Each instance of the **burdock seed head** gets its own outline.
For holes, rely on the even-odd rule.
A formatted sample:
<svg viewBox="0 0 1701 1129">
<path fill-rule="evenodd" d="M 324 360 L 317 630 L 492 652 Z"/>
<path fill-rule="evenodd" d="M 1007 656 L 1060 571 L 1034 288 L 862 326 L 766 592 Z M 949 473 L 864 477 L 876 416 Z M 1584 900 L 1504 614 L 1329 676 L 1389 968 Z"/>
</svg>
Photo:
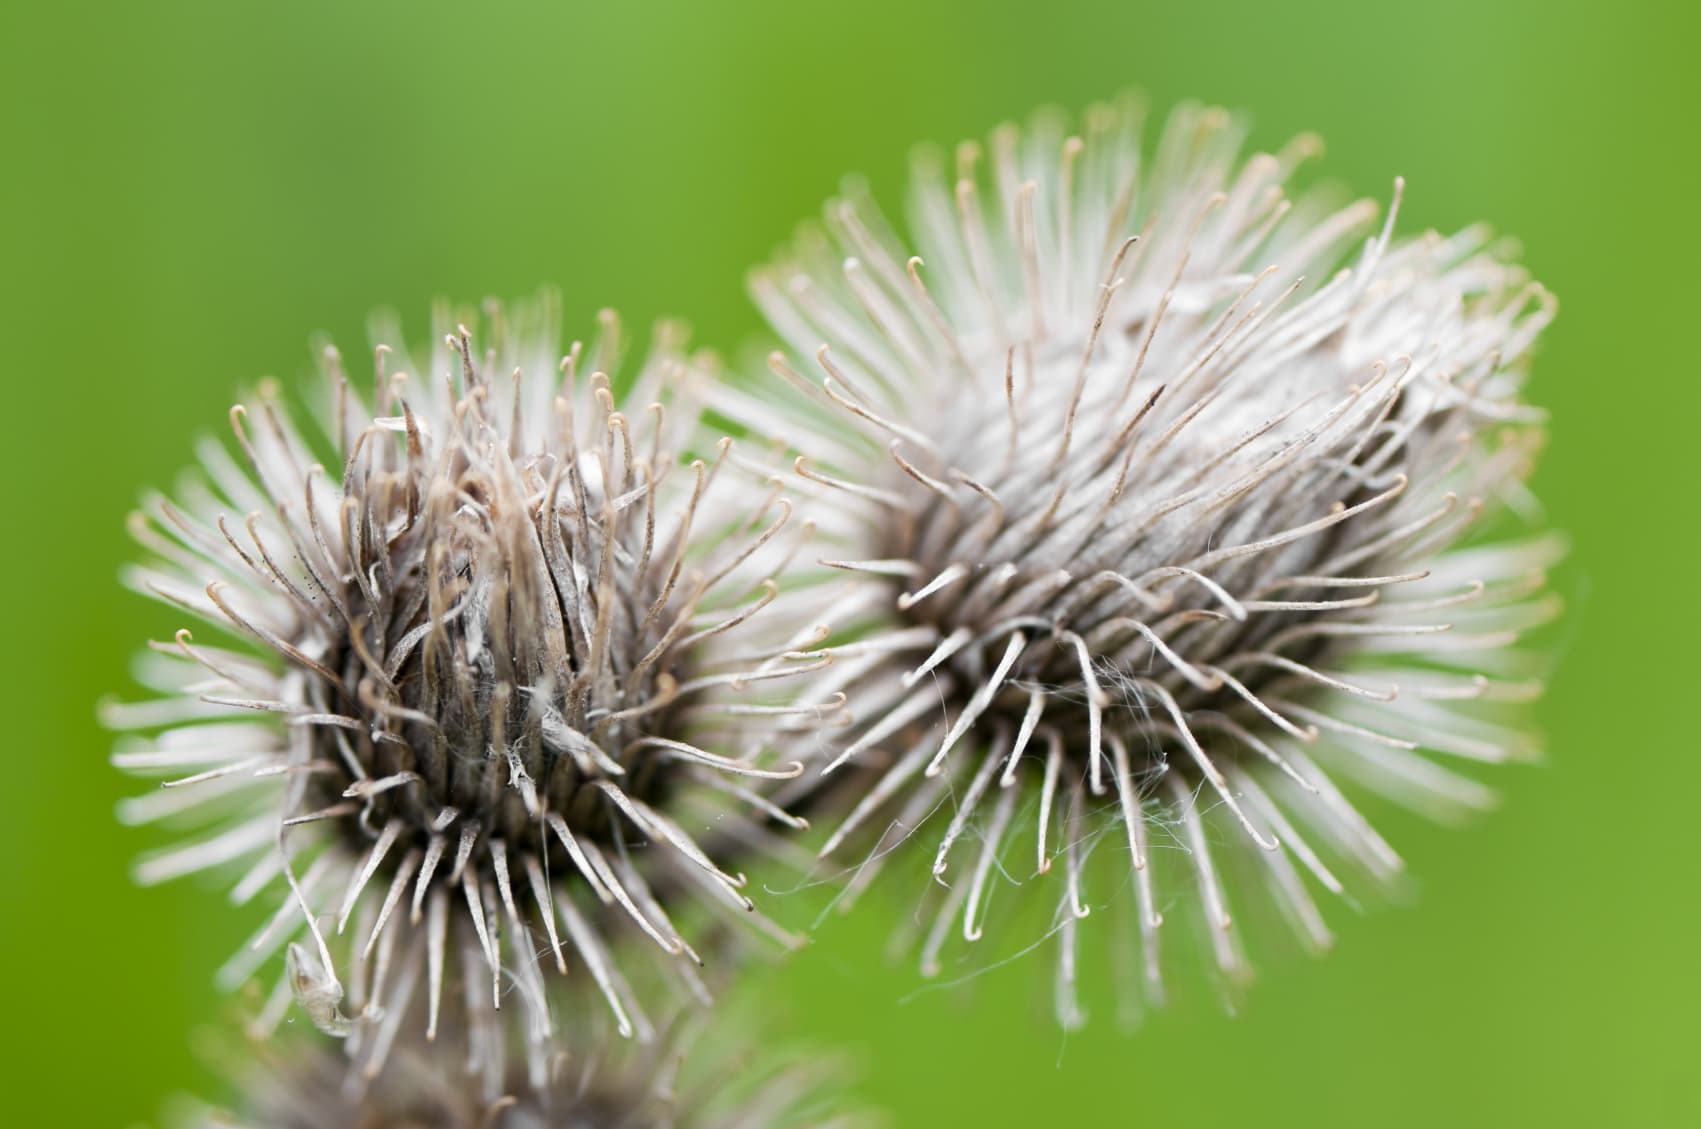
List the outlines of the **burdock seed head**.
<svg viewBox="0 0 1701 1129">
<path fill-rule="evenodd" d="M 282 890 L 278 914 L 220 973 L 230 986 L 245 982 L 287 944 L 286 971 L 261 1019 L 275 1024 L 293 997 L 322 1029 L 356 1038 L 362 1069 L 375 1073 L 415 992 L 427 997 L 426 1034 L 435 1035 L 442 1007 L 467 1007 L 457 1023 L 496 1030 L 496 1009 L 521 1000 L 535 1069 L 557 1024 L 545 1003 L 544 975 L 574 965 L 599 986 L 623 1034 L 649 1032 L 616 947 L 627 933 L 695 985 L 695 952 L 674 919 L 700 905 L 755 923 L 736 853 L 771 821 L 789 818 L 753 788 L 802 770 L 771 753 L 782 734 L 830 721 L 835 708 L 796 708 L 786 696 L 787 678 L 825 662 L 790 649 L 815 623 L 776 587 L 801 532 L 776 488 L 729 464 L 730 439 L 699 441 L 705 376 L 668 326 L 627 388 L 617 382 L 618 326 L 608 314 L 597 345 L 562 349 L 553 302 L 488 309 L 479 332 L 441 314 L 434 349 L 408 359 L 393 325 L 380 324 L 373 377 L 358 389 L 334 349 L 324 352 L 328 407 L 300 431 L 273 386 L 231 412 L 236 452 L 212 442 L 176 501 L 150 497 L 133 528 L 154 559 L 128 574 L 132 585 L 209 623 L 229 647 L 181 633 L 146 656 L 141 676 L 162 698 L 110 709 L 110 723 L 133 731 L 115 757 L 125 769 L 180 776 L 122 811 L 132 821 L 171 817 L 207 829 L 137 868 L 144 882 L 240 864 L 233 899 Z M 502 1038 L 487 1037 L 481 1070 L 500 1080 Z"/>
<path fill-rule="evenodd" d="M 859 764 L 877 768 L 823 853 L 840 852 L 860 828 L 889 834 L 854 872 L 853 892 L 868 884 L 924 819 L 938 905 L 921 951 L 931 972 L 951 931 L 979 938 L 999 873 L 1058 908 L 1060 1018 L 1076 1022 L 1076 924 L 1115 890 L 1132 889 L 1145 994 L 1159 996 L 1161 906 L 1192 891 L 1216 962 L 1232 980 L 1246 972 L 1225 874 L 1245 872 L 1247 901 L 1273 904 L 1314 944 L 1329 940 L 1310 888 L 1343 889 L 1338 871 L 1388 878 L 1400 861 L 1337 787 L 1338 779 L 1431 812 L 1486 805 L 1489 793 L 1450 765 L 1526 757 L 1534 743 L 1500 714 L 1537 690 L 1512 642 L 1555 609 L 1540 593 L 1551 540 L 1457 547 L 1482 515 L 1533 507 L 1522 485 L 1541 439 L 1538 414 L 1521 401 L 1525 356 L 1555 306 L 1481 229 L 1400 239 L 1368 200 L 1336 208 L 1318 191 L 1290 197 L 1283 184 L 1316 143 L 1302 138 L 1275 155 L 1238 156 L 1242 133 L 1222 110 L 1181 108 L 1150 151 L 1139 145 L 1136 109 L 1098 107 L 1075 136 L 1047 118 L 916 167 L 909 238 L 896 235 L 862 199 L 839 200 L 786 258 L 753 276 L 754 297 L 797 356 L 771 360 L 790 388 L 793 433 L 808 431 L 795 472 L 859 584 L 834 613 L 857 625 L 829 682 L 850 687 L 858 723 L 823 771 Z M 719 406 L 755 427 L 774 428 L 770 404 L 724 397 Z M 1120 872 L 1094 881 L 1086 858 L 1108 840 Z"/>
<path fill-rule="evenodd" d="M 473 1091 L 442 1066 L 442 1054 L 413 1033 L 403 1035 L 384 1074 L 368 1083 L 348 1078 L 341 1055 L 318 1039 L 284 1039 L 251 1047 L 255 1058 L 228 1071 L 241 1093 L 234 1110 L 195 1106 L 179 1121 L 189 1129 L 544 1129 L 764 1129 L 800 1125 L 837 1129 L 869 1128 L 878 1123 L 842 1097 L 842 1065 L 819 1054 L 776 1054 L 756 1037 L 760 1031 L 721 1016 L 711 1024 L 698 1017 L 677 1017 L 649 1044 L 626 1043 L 593 1019 L 572 1033 L 542 1079 L 511 1073 L 495 1098 Z"/>
</svg>

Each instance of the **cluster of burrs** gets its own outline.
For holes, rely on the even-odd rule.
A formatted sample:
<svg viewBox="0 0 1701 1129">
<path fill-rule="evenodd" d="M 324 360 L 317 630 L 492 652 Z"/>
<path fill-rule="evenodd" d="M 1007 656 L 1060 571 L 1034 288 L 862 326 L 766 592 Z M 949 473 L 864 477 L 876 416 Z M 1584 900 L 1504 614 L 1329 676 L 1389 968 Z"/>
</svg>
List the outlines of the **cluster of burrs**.
<svg viewBox="0 0 1701 1129">
<path fill-rule="evenodd" d="M 371 373 L 354 377 L 325 349 L 323 410 L 293 413 L 273 386 L 232 411 L 233 447 L 210 442 L 178 499 L 149 498 L 134 527 L 152 559 L 130 581 L 207 625 L 152 648 L 140 670 L 157 698 L 111 709 L 124 768 L 176 776 L 123 814 L 202 828 L 139 866 L 144 880 L 226 871 L 236 903 L 270 897 L 276 913 L 218 975 L 232 989 L 268 974 L 238 1125 L 823 1125 L 836 1115 L 827 1076 L 728 1036 L 719 995 L 751 954 L 795 948 L 803 938 L 766 916 L 786 900 L 745 875 L 798 866 L 849 905 L 885 871 L 909 871 L 922 972 L 970 961 L 995 914 L 1056 939 L 1058 1020 L 1080 1023 L 1079 924 L 1097 907 L 1132 918 L 1109 942 L 1136 974 L 1119 1002 L 1162 999 L 1169 921 L 1191 922 L 1222 984 L 1246 978 L 1245 923 L 1284 918 L 1313 946 L 1330 942 L 1316 892 L 1350 896 L 1396 880 L 1401 861 L 1352 803 L 1364 792 L 1441 817 L 1492 802 L 1463 766 L 1532 756 L 1519 705 L 1539 690 L 1540 659 L 1514 643 L 1556 611 L 1541 589 L 1555 539 L 1475 532 L 1507 511 L 1526 520 L 1541 418 L 1520 399 L 1526 355 L 1554 306 L 1481 230 L 1400 240 L 1376 206 L 1283 189 L 1313 141 L 1242 160 L 1238 127 L 1222 111 L 1181 108 L 1148 152 L 1132 104 L 1091 110 L 1078 136 L 1050 117 L 918 163 L 908 238 L 859 198 L 839 201 L 752 288 L 785 344 L 759 379 L 720 373 L 664 325 L 641 363 L 625 367 L 612 315 L 591 347 L 564 343 L 550 301 L 439 318 L 432 351 L 409 355 L 395 326 L 380 322 Z M 269 1044 L 292 1009 L 309 1018 L 324 1046 Z"/>
</svg>

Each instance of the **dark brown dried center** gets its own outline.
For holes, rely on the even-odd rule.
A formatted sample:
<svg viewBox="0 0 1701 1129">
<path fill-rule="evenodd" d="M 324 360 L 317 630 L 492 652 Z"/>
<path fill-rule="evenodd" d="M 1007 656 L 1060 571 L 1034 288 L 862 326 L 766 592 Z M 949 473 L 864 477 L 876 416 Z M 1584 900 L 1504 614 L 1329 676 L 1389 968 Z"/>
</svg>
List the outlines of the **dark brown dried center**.
<svg viewBox="0 0 1701 1129">
<path fill-rule="evenodd" d="M 305 806 L 315 811 L 343 804 L 353 817 L 337 821 L 359 850 L 394 821 L 402 821 L 405 842 L 425 843 L 436 833 L 458 841 L 473 827 L 481 843 L 492 839 L 544 853 L 561 850 L 541 815 L 559 815 L 576 836 L 609 845 L 630 830 L 596 781 L 611 781 L 630 798 L 657 806 L 666 802 L 670 775 L 656 749 L 638 743 L 647 734 L 671 733 L 686 700 L 673 697 L 686 675 L 677 652 L 652 653 L 677 614 L 674 600 L 653 615 L 667 577 L 656 567 L 636 577 L 633 552 L 594 519 L 581 523 L 576 511 L 513 513 L 467 488 L 455 499 L 439 499 L 383 546 L 364 546 L 381 564 L 375 585 L 349 587 L 353 629 L 322 661 L 341 676 L 335 686 L 313 685 L 314 709 L 363 723 L 312 726 L 314 773 Z"/>
<path fill-rule="evenodd" d="M 1166 600 L 1163 607 L 1149 606 L 1099 576 L 1108 569 L 1133 580 L 1175 562 L 1135 550 L 1121 560 L 1043 559 L 1043 552 L 1021 555 L 1048 532 L 1040 516 L 1052 499 L 1038 496 L 1025 512 L 1011 493 L 1000 492 L 1001 515 L 980 496 L 961 491 L 952 505 L 901 474 L 885 485 L 914 498 L 913 517 L 888 526 L 881 556 L 915 562 L 915 578 L 895 587 L 894 596 L 916 592 L 952 568 L 967 568 L 967 575 L 910 605 L 903 613 L 912 623 L 933 627 L 942 641 L 966 628 L 972 639 L 940 666 L 951 679 L 955 715 L 993 675 L 1017 631 L 1027 640 L 982 718 L 1013 733 L 1029 707 L 1033 690 L 1045 692 L 1044 726 L 1061 733 L 1069 750 L 1086 750 L 1089 726 L 1088 693 L 1073 635 L 1085 641 L 1099 686 L 1111 699 L 1102 716 L 1105 731 L 1122 737 L 1137 768 L 1153 767 L 1170 756 L 1174 743 L 1162 735 L 1174 722 L 1149 685 L 1162 686 L 1189 720 L 1217 713 L 1257 728 L 1262 724 L 1244 696 L 1224 685 L 1205 687 L 1181 673 L 1134 623 L 1143 624 L 1196 671 L 1260 649 L 1311 613 L 1264 610 L 1239 619 L 1227 615 L 1222 601 L 1195 581 L 1172 577 L 1150 587 Z M 1209 577 L 1232 595 L 1249 598 L 1276 578 L 1306 575 L 1361 536 L 1349 521 L 1268 552 L 1228 562 L 1210 570 Z M 1342 489 L 1337 478 L 1327 490 L 1313 491 L 1310 511 L 1292 502 L 1306 493 L 1303 482 L 1276 501 L 1256 495 L 1216 515 L 1211 528 L 1187 531 L 1199 549 L 1254 540 L 1320 514 Z M 1263 666 L 1241 670 L 1240 679 L 1253 694 L 1310 691 L 1316 685 L 1278 668 Z M 1327 662 L 1328 641 L 1314 637 L 1282 644 L 1282 656 L 1305 665 Z M 1339 592 L 1289 586 L 1279 593 L 1284 601 L 1328 599 Z M 1000 517 L 1004 526 L 1029 522 L 1026 537 L 988 538 Z M 1116 533 L 1109 523 L 1083 550 L 1088 554 Z M 1361 489 L 1342 500 L 1350 506 L 1369 495 Z"/>
</svg>

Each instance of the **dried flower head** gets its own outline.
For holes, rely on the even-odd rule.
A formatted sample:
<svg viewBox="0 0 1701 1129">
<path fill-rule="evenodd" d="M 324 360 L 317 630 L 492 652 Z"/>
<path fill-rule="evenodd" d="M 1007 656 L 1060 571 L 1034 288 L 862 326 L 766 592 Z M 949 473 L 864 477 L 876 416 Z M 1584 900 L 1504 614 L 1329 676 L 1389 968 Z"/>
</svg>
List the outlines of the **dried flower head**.
<svg viewBox="0 0 1701 1129">
<path fill-rule="evenodd" d="M 862 199 L 839 200 L 787 258 L 753 276 L 753 293 L 773 326 L 818 372 L 774 354 L 796 410 L 780 425 L 768 400 L 723 398 L 718 406 L 755 428 L 811 432 L 795 472 L 821 499 L 822 531 L 855 548 L 837 565 L 866 579 L 834 613 L 859 624 L 829 682 L 850 687 L 858 723 L 825 771 L 860 763 L 880 769 L 822 853 L 838 851 L 859 828 L 889 831 L 850 884 L 861 890 L 895 854 L 890 845 L 944 806 L 930 843 L 937 907 L 921 949 L 924 970 L 935 971 L 949 932 L 979 938 L 997 877 L 1062 870 L 1063 881 L 1025 886 L 1058 907 L 1060 1019 L 1077 1022 L 1076 925 L 1111 888 L 1133 887 L 1145 995 L 1162 994 L 1158 940 L 1167 900 L 1195 890 L 1216 963 L 1232 982 L 1246 973 L 1224 873 L 1246 871 L 1246 898 L 1271 904 L 1319 946 L 1329 937 L 1303 875 L 1335 892 L 1339 866 L 1387 878 L 1400 861 L 1336 786 L 1337 776 L 1426 811 L 1483 806 L 1489 793 L 1443 762 L 1523 758 L 1533 742 L 1499 713 L 1535 691 L 1512 641 L 1555 609 L 1538 595 L 1551 540 L 1455 548 L 1482 514 L 1529 502 L 1522 486 L 1541 438 L 1539 415 L 1520 401 L 1525 356 L 1554 303 L 1478 229 L 1399 241 L 1368 200 L 1334 209 L 1323 192 L 1288 197 L 1283 184 L 1314 142 L 1240 159 L 1241 132 L 1222 110 L 1181 108 L 1148 158 L 1138 141 L 1139 112 L 1127 105 L 1090 112 L 1079 137 L 1049 118 L 959 148 L 949 181 L 937 157 L 917 162 L 912 207 L 916 257 Z M 1119 844 L 1116 876 L 1093 882 L 1085 860 L 1106 839 Z M 1013 847 L 1021 815 L 1032 837 Z"/>
<path fill-rule="evenodd" d="M 588 1023 L 566 1041 L 572 1052 L 556 1056 L 542 1080 L 514 1073 L 495 1097 L 472 1090 L 441 1068 L 441 1050 L 407 1035 L 383 1075 L 366 1085 L 347 1076 L 343 1057 L 320 1040 L 296 1039 L 252 1047 L 256 1059 L 230 1071 L 241 1092 L 237 1111 L 195 1107 L 181 1121 L 192 1129 L 321 1129 L 332 1126 L 360 1129 L 752 1129 L 797 1125 L 845 1128 L 875 1124 L 842 1099 L 839 1064 L 818 1055 L 772 1055 L 740 1026 L 720 1018 L 713 1024 L 675 1019 L 657 1040 L 646 1044 L 622 1043 L 604 1024 Z"/>
<path fill-rule="evenodd" d="M 144 882 L 246 862 L 233 897 L 244 902 L 281 878 L 289 891 L 275 917 L 220 973 L 229 985 L 244 983 L 287 943 L 287 971 L 261 1018 L 266 1027 L 295 999 L 321 1028 L 341 1035 L 367 1020 L 364 1069 L 377 1070 L 412 996 L 423 982 L 430 1035 L 458 966 L 470 1025 L 491 1027 L 509 989 L 525 1003 L 533 1060 L 546 1053 L 553 1028 L 541 969 L 581 961 L 627 1034 L 649 1031 L 613 946 L 621 933 L 642 933 L 695 990 L 695 952 L 673 920 L 699 904 L 757 923 L 732 854 L 784 815 L 751 786 L 801 771 L 771 755 L 770 738 L 829 720 L 833 709 L 797 708 L 772 691 L 825 660 L 798 655 L 764 625 L 814 621 L 788 611 L 774 581 L 797 547 L 778 489 L 727 465 L 731 439 L 692 459 L 705 380 L 668 326 L 623 396 L 611 380 L 620 343 L 610 314 L 598 345 L 561 352 L 554 303 L 487 310 L 484 348 L 442 311 L 436 347 L 403 366 L 395 327 L 380 325 L 371 404 L 349 383 L 334 349 L 324 353 L 332 400 L 320 441 L 297 430 L 273 386 L 231 413 L 240 459 L 213 442 L 201 449 L 205 477 L 184 485 L 179 502 L 151 498 L 133 527 L 156 561 L 132 571 L 129 582 L 218 628 L 242 645 L 211 647 L 183 632 L 147 657 L 141 676 L 166 698 L 109 709 L 112 725 L 148 734 L 123 743 L 115 760 L 134 771 L 193 773 L 125 806 L 130 820 L 176 817 L 212 825 L 214 832 L 140 863 Z M 497 1053 L 475 1065 L 500 1078 Z"/>
</svg>

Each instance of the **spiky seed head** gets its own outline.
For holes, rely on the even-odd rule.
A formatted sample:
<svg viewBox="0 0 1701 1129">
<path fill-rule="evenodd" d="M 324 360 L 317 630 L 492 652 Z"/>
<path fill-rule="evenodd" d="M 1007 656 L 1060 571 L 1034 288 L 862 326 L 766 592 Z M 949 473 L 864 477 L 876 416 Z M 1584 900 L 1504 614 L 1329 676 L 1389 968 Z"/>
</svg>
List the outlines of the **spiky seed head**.
<svg viewBox="0 0 1701 1129">
<path fill-rule="evenodd" d="M 699 905 L 757 924 L 735 854 L 782 813 L 750 786 L 801 771 L 772 755 L 771 737 L 831 721 L 834 708 L 791 707 L 786 679 L 824 661 L 792 651 L 786 635 L 807 636 L 808 613 L 788 613 L 775 585 L 800 535 L 775 487 L 729 464 L 730 439 L 699 444 L 705 374 L 666 325 L 626 391 L 613 382 L 620 342 L 611 314 L 595 347 L 562 349 L 553 301 L 489 310 L 480 335 L 440 313 L 436 346 L 408 361 L 394 324 L 381 324 L 369 393 L 348 380 L 335 350 L 324 352 L 329 406 L 299 430 L 275 386 L 231 412 L 237 453 L 210 442 L 178 501 L 150 497 L 133 528 L 155 559 L 129 573 L 132 585 L 211 624 L 230 646 L 181 633 L 146 657 L 141 676 L 163 697 L 108 710 L 111 724 L 137 732 L 115 755 L 123 768 L 180 777 L 123 808 L 127 819 L 181 818 L 210 830 L 139 865 L 145 882 L 245 863 L 232 895 L 240 903 L 270 888 L 282 894 L 276 917 L 220 971 L 224 983 L 240 985 L 287 947 L 286 970 L 260 1022 L 275 1024 L 293 998 L 326 1031 L 347 1035 L 367 1021 L 363 1069 L 377 1069 L 414 992 L 428 997 L 426 1028 L 433 1035 L 456 967 L 474 1025 L 514 997 L 525 1003 L 533 1054 L 545 1053 L 555 1024 L 544 1003 L 543 977 L 575 963 L 601 988 L 624 1034 L 650 1030 L 613 948 L 628 933 L 696 988 L 697 953 L 673 919 Z"/>
<path fill-rule="evenodd" d="M 239 1094 L 234 1111 L 194 1105 L 180 1121 L 190 1129 L 323 1129 L 328 1126 L 385 1129 L 757 1129 L 804 1124 L 842 1129 L 878 1123 L 842 1097 L 843 1064 L 819 1054 L 774 1054 L 744 1017 L 718 1013 L 714 1023 L 675 1016 L 655 1041 L 627 1044 L 594 1018 L 579 1025 L 539 1078 L 514 1069 L 494 1096 L 470 1088 L 442 1068 L 443 1048 L 423 1042 L 416 1029 L 402 1035 L 385 1073 L 371 1080 L 348 1076 L 346 1058 L 319 1038 L 291 1038 L 253 1045 L 251 1059 L 226 1069 Z"/>
<path fill-rule="evenodd" d="M 797 357 L 773 356 L 808 442 L 795 471 L 863 585 L 842 606 L 862 619 L 831 684 L 850 686 L 858 723 L 824 771 L 861 762 L 881 769 L 824 847 L 832 855 L 866 828 L 902 837 L 939 808 L 927 839 L 939 906 L 922 946 L 923 969 L 936 970 L 949 933 L 979 938 L 999 872 L 1058 907 L 1060 1018 L 1076 1022 L 1076 926 L 1095 902 L 1132 886 L 1146 994 L 1160 996 L 1160 907 L 1180 888 L 1195 889 L 1215 960 L 1232 979 L 1246 973 L 1224 873 L 1233 866 L 1257 873 L 1245 897 L 1274 903 L 1316 945 L 1329 939 L 1310 886 L 1340 891 L 1342 865 L 1388 878 L 1400 862 L 1336 785 L 1337 777 L 1427 811 L 1484 806 L 1489 793 L 1449 764 L 1524 758 L 1531 738 L 1497 719 L 1503 704 L 1534 693 L 1513 640 L 1554 611 L 1537 593 L 1556 546 L 1545 540 L 1456 548 L 1484 513 L 1532 506 L 1522 486 L 1541 436 L 1538 415 L 1521 401 L 1525 355 L 1555 306 L 1481 229 L 1396 240 L 1393 206 L 1380 228 L 1371 201 L 1332 207 L 1324 191 L 1290 196 L 1283 185 L 1315 141 L 1241 159 L 1239 127 L 1220 109 L 1181 108 L 1148 153 L 1138 141 L 1139 112 L 1129 104 L 1092 110 L 1077 136 L 1049 117 L 958 148 L 953 172 L 927 157 L 915 168 L 910 243 L 858 197 L 835 202 L 789 256 L 753 276 L 754 297 Z M 1122 873 L 1091 882 L 1085 858 L 1108 838 Z M 770 405 L 726 396 L 720 406 L 756 428 L 772 417 Z M 894 856 L 889 839 L 854 868 L 853 895 Z M 1032 837 L 1014 842 L 1020 813 Z"/>
</svg>

